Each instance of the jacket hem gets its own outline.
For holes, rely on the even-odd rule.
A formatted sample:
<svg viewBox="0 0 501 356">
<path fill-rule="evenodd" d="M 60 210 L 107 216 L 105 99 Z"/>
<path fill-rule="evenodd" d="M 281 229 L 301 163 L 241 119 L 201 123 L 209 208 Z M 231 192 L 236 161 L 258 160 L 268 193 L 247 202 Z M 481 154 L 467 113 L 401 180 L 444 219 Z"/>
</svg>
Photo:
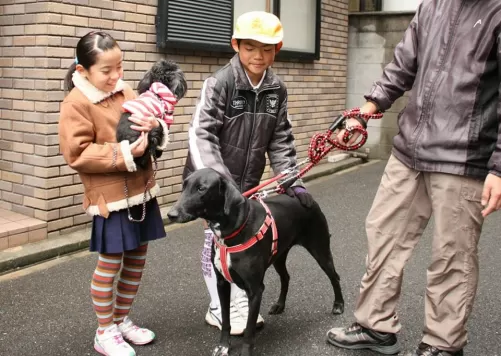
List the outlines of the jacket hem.
<svg viewBox="0 0 501 356">
<path fill-rule="evenodd" d="M 392 155 L 407 167 L 416 171 L 417 172 L 422 172 L 437 173 L 450 174 L 460 176 L 464 176 L 476 179 L 485 179 L 485 178 L 489 172 L 487 168 L 483 169 L 475 167 L 469 167 L 464 164 L 456 163 L 418 161 L 414 167 L 411 158 L 407 156 L 393 146 Z"/>
<path fill-rule="evenodd" d="M 127 208 L 127 202 L 126 198 L 121 200 L 105 204 L 109 212 L 113 212 L 122 210 Z M 132 196 L 128 200 L 129 207 L 139 205 L 143 203 L 143 193 Z M 149 190 L 147 194 L 146 201 L 149 201 L 157 196 L 160 190 L 158 183 Z M 99 206 L 95 205 L 91 205 L 86 209 L 86 213 L 91 216 L 100 216 Z"/>
</svg>

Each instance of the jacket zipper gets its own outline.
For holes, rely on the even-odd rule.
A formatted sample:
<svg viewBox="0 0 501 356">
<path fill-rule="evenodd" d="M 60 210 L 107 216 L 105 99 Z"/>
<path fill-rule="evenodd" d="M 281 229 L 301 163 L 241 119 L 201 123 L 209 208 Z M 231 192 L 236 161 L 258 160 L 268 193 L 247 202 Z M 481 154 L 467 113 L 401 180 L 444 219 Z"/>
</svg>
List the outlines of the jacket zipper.
<svg viewBox="0 0 501 356">
<path fill-rule="evenodd" d="M 263 92 L 271 90 L 279 89 L 281 87 L 277 86 L 275 87 L 271 87 L 263 88 L 263 90 L 259 91 L 253 91 L 255 94 L 254 107 L 252 124 L 251 128 L 251 132 L 247 149 L 247 156 L 246 161 L 243 172 L 242 171 L 241 180 L 240 190 L 243 194 L 244 193 L 243 188 L 244 190 L 244 183 L 249 161 L 251 149 L 253 135 L 254 133 L 256 117 L 257 107 L 259 95 Z"/>
<path fill-rule="evenodd" d="M 440 64 L 440 66 L 436 76 L 424 101 L 424 105 L 425 109 L 423 111 L 422 116 L 426 117 L 428 115 L 430 106 L 430 99 L 437 81 L 441 72 L 442 72 L 445 65 L 445 60 L 449 53 L 454 37 L 455 37 L 458 25 L 458 21 L 465 3 L 464 1 L 461 1 L 457 16 L 454 22 L 454 26 L 448 43 Z M 424 127 L 422 120 L 421 121 L 421 125 L 418 130 L 413 147 L 413 153 L 414 151 L 413 160 L 413 169 L 416 169 L 417 164 L 416 160 L 417 154 L 417 147 L 418 139 L 422 132 Z"/>
</svg>

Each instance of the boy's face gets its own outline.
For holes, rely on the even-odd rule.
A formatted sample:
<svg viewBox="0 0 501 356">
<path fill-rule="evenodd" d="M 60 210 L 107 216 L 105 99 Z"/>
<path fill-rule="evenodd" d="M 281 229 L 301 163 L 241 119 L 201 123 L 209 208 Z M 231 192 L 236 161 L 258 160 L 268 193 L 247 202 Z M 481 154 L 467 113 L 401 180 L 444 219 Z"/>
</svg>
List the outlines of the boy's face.
<svg viewBox="0 0 501 356">
<path fill-rule="evenodd" d="M 247 72 L 249 76 L 253 76 L 261 78 L 265 70 L 273 64 L 276 52 L 276 45 L 272 44 L 266 44 L 253 40 L 246 39 L 240 40 L 240 46 L 234 38 L 232 44 L 234 50 L 238 52 L 240 60 L 244 68 Z"/>
</svg>

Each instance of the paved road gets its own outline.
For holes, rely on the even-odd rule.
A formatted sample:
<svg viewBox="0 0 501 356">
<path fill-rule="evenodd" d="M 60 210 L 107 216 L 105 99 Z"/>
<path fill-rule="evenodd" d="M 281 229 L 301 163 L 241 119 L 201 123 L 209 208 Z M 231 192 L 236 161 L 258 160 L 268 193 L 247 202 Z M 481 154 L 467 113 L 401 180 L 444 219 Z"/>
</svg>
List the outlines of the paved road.
<svg viewBox="0 0 501 356">
<path fill-rule="evenodd" d="M 324 336 L 329 327 L 351 323 L 353 307 L 360 279 L 364 271 L 364 259 L 366 252 L 366 239 L 364 235 L 364 220 L 376 191 L 385 163 L 379 162 L 352 171 L 322 179 L 311 184 L 309 188 L 324 209 L 333 234 L 332 245 L 336 266 L 341 276 L 347 305 L 344 316 L 330 316 L 333 295 L 327 279 L 309 255 L 299 248 L 293 250 L 289 256 L 288 268 L 292 277 L 287 309 L 283 315 L 271 317 L 264 314 L 266 326 L 257 336 L 257 351 L 260 356 L 348 355 L 355 356 L 374 355 L 370 351 L 348 352 L 326 345 Z M 17 273 L 0 277 L 0 355 L 13 356 L 44 355 L 95 355 L 92 346 L 95 324 L 89 294 L 89 281 L 95 266 L 96 256 L 86 252 Z M 218 331 L 205 325 L 204 320 L 208 299 L 200 270 L 199 257 L 203 240 L 199 223 L 171 230 L 168 238 L 153 244 L 142 286 L 131 317 L 156 331 L 158 339 L 154 344 L 137 349 L 138 355 L 189 356 L 209 355 L 219 336 Z M 481 275 L 478 295 L 469 327 L 470 344 L 466 350 L 466 355 L 501 356 L 501 337 L 499 329 L 501 318 L 501 276 L 501 219 L 497 213 L 486 222 L 480 247 L 481 263 Z M 403 327 L 400 338 L 407 355 L 419 342 L 423 318 L 423 296 L 425 289 L 425 270 L 430 257 L 431 227 L 429 226 L 406 270 L 400 310 Z M 266 278 L 266 288 L 262 307 L 265 312 L 278 296 L 278 281 L 276 271 L 270 270 Z M 241 339 L 235 338 L 233 343 L 237 346 Z"/>
</svg>

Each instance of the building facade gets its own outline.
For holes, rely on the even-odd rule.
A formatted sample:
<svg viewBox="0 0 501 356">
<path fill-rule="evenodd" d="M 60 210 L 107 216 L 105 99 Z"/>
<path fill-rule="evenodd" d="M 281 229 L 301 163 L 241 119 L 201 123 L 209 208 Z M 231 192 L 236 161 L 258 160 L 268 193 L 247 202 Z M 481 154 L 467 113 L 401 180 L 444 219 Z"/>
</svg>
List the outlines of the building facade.
<svg viewBox="0 0 501 356">
<path fill-rule="evenodd" d="M 119 43 L 124 53 L 124 79 L 134 87 L 153 62 L 161 58 L 176 60 L 185 72 L 189 83 L 189 91 L 176 108 L 171 144 L 161 159 L 157 179 L 161 187 L 159 202 L 164 209 L 175 201 L 181 189 L 181 172 L 187 152 L 187 132 L 198 94 L 204 79 L 227 62 L 231 56 L 229 41 L 233 19 L 243 12 L 254 9 L 274 12 L 281 17 L 285 29 L 284 49 L 273 68 L 287 84 L 289 93 L 289 110 L 300 158 L 305 157 L 309 140 L 313 133 L 326 130 L 330 122 L 346 105 L 348 26 L 348 0 L 236 0 L 230 1 L 188 0 L 60 0 L 56 1 L 16 0 L 2 0 L 0 9 L 0 250 L 59 236 L 86 227 L 91 220 L 82 210 L 82 186 L 76 173 L 66 165 L 60 154 L 57 135 L 59 106 L 64 97 L 63 82 L 67 69 L 74 60 L 76 43 L 80 37 L 92 30 L 107 30 Z"/>
<path fill-rule="evenodd" d="M 348 55 L 347 94 L 347 107 L 353 107 L 360 106 L 364 101 L 363 95 L 369 91 L 374 81 L 380 78 L 384 67 L 393 59 L 394 48 L 401 40 L 405 31 L 410 23 L 421 0 L 350 0 Z M 363 149 L 369 153 L 369 157 L 385 159 L 389 157 L 394 137 L 397 133 L 397 116 L 407 103 L 408 92 L 403 97 L 397 100 L 394 104 L 384 115 L 383 120 L 370 120 L 368 130 L 368 140 Z"/>
</svg>

